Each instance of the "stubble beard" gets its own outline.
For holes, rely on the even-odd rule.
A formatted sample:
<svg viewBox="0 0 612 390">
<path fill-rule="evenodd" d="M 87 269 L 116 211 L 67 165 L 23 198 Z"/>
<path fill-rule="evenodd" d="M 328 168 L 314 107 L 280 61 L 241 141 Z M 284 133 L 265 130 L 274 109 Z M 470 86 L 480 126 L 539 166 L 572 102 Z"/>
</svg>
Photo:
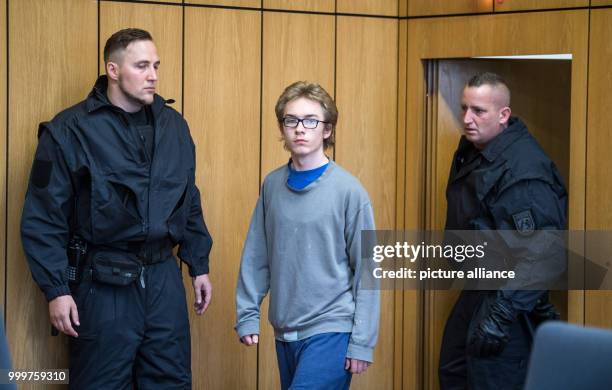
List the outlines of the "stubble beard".
<svg viewBox="0 0 612 390">
<path fill-rule="evenodd" d="M 118 84 L 119 88 L 125 97 L 133 103 L 136 103 L 143 106 L 146 105 L 153 103 L 151 98 L 151 102 L 149 102 L 131 93 L 124 88 L 123 85 L 121 78 L 120 78 Z"/>
</svg>

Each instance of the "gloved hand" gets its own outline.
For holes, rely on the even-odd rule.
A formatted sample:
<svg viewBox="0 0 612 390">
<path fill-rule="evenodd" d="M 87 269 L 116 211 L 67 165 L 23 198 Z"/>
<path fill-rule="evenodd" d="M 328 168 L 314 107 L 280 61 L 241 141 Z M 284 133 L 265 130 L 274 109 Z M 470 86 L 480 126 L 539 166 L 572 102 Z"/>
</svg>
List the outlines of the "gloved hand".
<svg viewBox="0 0 612 390">
<path fill-rule="evenodd" d="M 476 357 L 487 357 L 499 355 L 509 341 L 509 337 L 510 329 L 518 314 L 512 307 L 511 302 L 503 298 L 499 298 L 489 307 L 489 313 L 476 327 L 469 340 L 468 351 L 469 354 Z"/>
<path fill-rule="evenodd" d="M 560 313 L 556 310 L 555 306 L 547 300 L 539 300 L 533 310 L 529 315 L 529 316 L 535 323 L 537 325 L 549 320 L 560 320 Z"/>
</svg>

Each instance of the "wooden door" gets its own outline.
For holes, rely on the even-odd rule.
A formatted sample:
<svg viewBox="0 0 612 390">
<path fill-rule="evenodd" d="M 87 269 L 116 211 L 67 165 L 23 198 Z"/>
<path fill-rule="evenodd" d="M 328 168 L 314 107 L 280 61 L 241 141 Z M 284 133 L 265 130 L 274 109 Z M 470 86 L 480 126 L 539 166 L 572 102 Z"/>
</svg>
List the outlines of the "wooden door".
<svg viewBox="0 0 612 390">
<path fill-rule="evenodd" d="M 449 152 L 456 147 L 457 133 L 442 132 L 438 134 L 426 134 L 426 123 L 436 120 L 446 128 L 451 129 L 456 128 L 452 112 L 454 104 L 434 95 L 438 90 L 427 77 L 428 59 L 445 59 L 503 55 L 571 53 L 572 57 L 570 86 L 571 90 L 569 114 L 569 150 L 559 149 L 561 154 L 570 155 L 567 171 L 570 197 L 569 216 L 570 229 L 582 229 L 584 225 L 585 145 L 586 139 L 585 116 L 588 11 L 573 11 L 569 12 L 547 12 L 535 14 L 514 14 L 481 16 L 476 21 L 469 17 L 408 20 L 408 79 L 407 139 L 414 142 L 408 143 L 406 155 L 416 157 L 406 159 L 406 226 L 427 227 L 441 227 L 444 219 L 444 188 L 450 162 Z M 442 329 L 455 298 L 455 293 L 431 291 L 425 294 L 424 357 L 424 388 L 433 389 L 438 385 L 437 373 L 438 355 Z M 568 317 L 571 321 L 582 322 L 582 292 L 567 294 L 568 304 Z M 457 92 L 461 89 L 464 80 L 449 78 L 447 87 Z M 445 79 L 443 74 L 436 82 L 443 83 Z M 439 138 L 431 142 L 434 135 Z M 429 160 L 428 156 L 439 156 Z M 495 29 L 496 35 L 490 34 Z"/>
</svg>

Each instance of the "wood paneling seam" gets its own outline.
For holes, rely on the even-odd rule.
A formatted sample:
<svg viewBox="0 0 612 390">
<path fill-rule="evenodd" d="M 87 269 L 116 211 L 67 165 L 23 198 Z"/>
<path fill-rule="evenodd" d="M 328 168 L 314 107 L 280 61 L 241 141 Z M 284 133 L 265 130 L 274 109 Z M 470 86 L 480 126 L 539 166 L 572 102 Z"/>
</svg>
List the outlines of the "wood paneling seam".
<svg viewBox="0 0 612 390">
<path fill-rule="evenodd" d="M 259 117 L 259 166 L 258 171 L 259 175 L 258 180 L 258 195 L 261 195 L 263 161 L 263 81 L 263 72 L 264 50 L 264 23 L 263 0 L 260 3 L 262 10 L 260 14 L 260 73 L 259 71 L 260 79 L 260 89 L 259 100 L 260 98 Z M 260 390 L 260 360 L 262 344 L 258 344 L 256 348 L 256 376 L 255 380 L 256 386 L 256 390 Z M 261 303 L 260 305 L 260 311 L 261 309 Z"/>
<path fill-rule="evenodd" d="M 6 0 L 4 13 L 5 12 L 6 21 L 5 40 L 6 48 L 5 52 L 6 60 L 3 65 L 6 67 L 6 88 L 4 92 L 6 97 L 5 106 L 6 111 L 5 122 L 5 189 L 5 200 L 4 205 L 5 209 L 4 228 L 4 261 L 4 288 L 3 315 L 4 329 L 6 334 L 7 319 L 7 315 L 8 280 L 8 225 L 8 197 L 9 159 L 9 114 L 9 68 L 8 64 L 9 58 L 9 0 Z"/>
</svg>

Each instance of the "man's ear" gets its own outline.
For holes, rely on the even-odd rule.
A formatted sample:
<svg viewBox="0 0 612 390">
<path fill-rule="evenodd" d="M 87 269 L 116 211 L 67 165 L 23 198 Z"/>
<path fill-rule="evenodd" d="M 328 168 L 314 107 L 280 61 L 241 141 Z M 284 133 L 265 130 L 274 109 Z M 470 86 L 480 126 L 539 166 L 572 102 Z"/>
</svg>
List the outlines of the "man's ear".
<svg viewBox="0 0 612 390">
<path fill-rule="evenodd" d="M 119 77 L 119 66 L 116 62 L 108 61 L 105 66 L 106 68 L 106 73 L 109 78 L 113 80 L 117 81 Z"/>
<path fill-rule="evenodd" d="M 511 108 L 506 106 L 507 107 L 503 107 L 500 111 L 499 123 L 502 125 L 507 125 L 511 115 Z"/>
</svg>

